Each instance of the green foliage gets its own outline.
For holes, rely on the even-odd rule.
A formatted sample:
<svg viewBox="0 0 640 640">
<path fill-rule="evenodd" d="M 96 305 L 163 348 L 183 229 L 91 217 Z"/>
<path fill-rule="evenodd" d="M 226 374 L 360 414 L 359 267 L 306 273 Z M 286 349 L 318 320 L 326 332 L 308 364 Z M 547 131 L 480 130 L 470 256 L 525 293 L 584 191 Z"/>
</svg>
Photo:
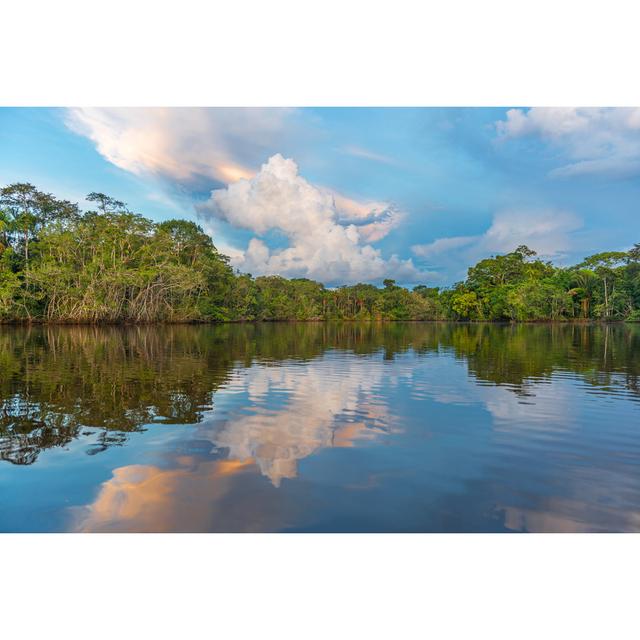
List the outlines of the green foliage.
<svg viewBox="0 0 640 640">
<path fill-rule="evenodd" d="M 0 319 L 7 319 L 14 318 L 18 312 L 16 305 L 18 294 L 21 284 L 18 275 L 0 266 Z"/>
<path fill-rule="evenodd" d="M 0 189 L 0 321 L 38 321 L 83 323 L 142 322 L 314 320 L 333 319 L 366 321 L 397 320 L 527 321 L 585 319 L 637 321 L 640 311 L 640 243 L 627 252 L 614 251 L 595 254 L 573 268 L 558 268 L 536 257 L 536 253 L 522 244 L 510 253 L 485 258 L 469 269 L 467 280 L 445 290 L 421 284 L 409 290 L 386 278 L 382 287 L 364 283 L 330 289 L 313 280 L 233 273 L 227 257 L 218 252 L 210 237 L 194 222 L 174 219 L 157 224 L 128 210 L 125 203 L 100 192 L 92 192 L 86 197 L 97 209 L 81 213 L 77 205 L 40 191 L 28 183 L 15 183 Z"/>
<path fill-rule="evenodd" d="M 640 309 L 636 309 L 632 311 L 631 311 L 627 317 L 624 319 L 628 322 L 640 322 Z"/>
</svg>

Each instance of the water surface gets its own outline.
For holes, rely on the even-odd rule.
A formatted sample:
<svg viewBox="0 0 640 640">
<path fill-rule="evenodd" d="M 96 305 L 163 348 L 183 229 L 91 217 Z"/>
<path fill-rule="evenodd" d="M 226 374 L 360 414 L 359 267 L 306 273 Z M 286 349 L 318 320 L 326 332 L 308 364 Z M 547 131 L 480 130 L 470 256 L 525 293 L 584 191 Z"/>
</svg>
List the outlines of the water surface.
<svg viewBox="0 0 640 640">
<path fill-rule="evenodd" d="M 260 531 L 375 532 L 640 531 L 640 325 L 479 325 L 423 323 L 352 324 L 311 323 L 207 326 L 132 327 L 0 327 L 0 531 Z"/>
</svg>

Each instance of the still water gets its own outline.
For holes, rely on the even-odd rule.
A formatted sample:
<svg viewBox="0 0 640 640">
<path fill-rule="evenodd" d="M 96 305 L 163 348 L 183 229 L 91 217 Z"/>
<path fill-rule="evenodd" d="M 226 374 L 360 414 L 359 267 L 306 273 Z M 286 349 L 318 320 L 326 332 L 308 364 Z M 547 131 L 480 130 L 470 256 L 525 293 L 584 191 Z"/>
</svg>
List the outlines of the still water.
<svg viewBox="0 0 640 640">
<path fill-rule="evenodd" d="M 640 325 L 480 325 L 421 323 L 355 324 L 301 324 L 141 327 L 0 327 L 0 531 L 377 532 L 640 531 Z"/>
</svg>

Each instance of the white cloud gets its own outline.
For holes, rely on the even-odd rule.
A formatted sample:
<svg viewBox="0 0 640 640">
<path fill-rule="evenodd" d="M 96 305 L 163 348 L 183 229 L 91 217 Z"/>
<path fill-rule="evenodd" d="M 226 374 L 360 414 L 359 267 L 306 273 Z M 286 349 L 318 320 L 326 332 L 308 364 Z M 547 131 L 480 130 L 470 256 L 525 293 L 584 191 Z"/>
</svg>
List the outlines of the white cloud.
<svg viewBox="0 0 640 640">
<path fill-rule="evenodd" d="M 290 248 L 272 254 L 265 244 L 255 239 L 245 251 L 230 246 L 222 233 L 213 235 L 221 250 L 231 257 L 233 264 L 257 274 L 276 272 L 293 275 L 331 274 L 337 279 L 378 279 L 387 268 L 403 279 L 417 277 L 418 273 L 410 261 L 393 257 L 388 261 L 381 259 L 380 252 L 365 244 L 380 240 L 399 225 L 404 217 L 397 207 L 382 201 L 355 200 L 328 188 L 312 185 L 297 177 L 297 168 L 291 160 L 270 164 L 266 174 L 255 176 L 262 161 L 293 137 L 299 142 L 304 136 L 296 109 L 254 108 L 73 108 L 66 111 L 66 123 L 73 131 L 90 139 L 100 154 L 113 164 L 136 175 L 155 176 L 175 187 L 212 186 L 212 181 L 225 184 L 239 183 L 238 189 L 217 190 L 209 205 L 214 204 L 219 217 L 234 226 L 249 229 L 260 235 L 271 229 L 278 229 L 292 240 Z M 159 192 L 153 199 L 177 208 L 171 197 Z M 209 218 L 208 232 L 217 231 Z M 352 152 L 363 154 L 364 150 L 353 148 Z M 198 209 L 206 214 L 205 206 Z"/>
<path fill-rule="evenodd" d="M 552 138 L 557 138 L 577 132 L 584 131 L 588 128 L 593 116 L 589 114 L 592 110 L 583 110 L 575 108 L 543 108 L 537 107 L 525 111 L 521 109 L 511 109 L 507 111 L 507 117 L 505 121 L 500 121 L 496 124 L 499 134 L 508 137 L 517 137 L 527 135 L 538 134 Z"/>
<path fill-rule="evenodd" d="M 66 122 L 69 128 L 93 141 L 99 153 L 116 166 L 138 175 L 149 174 L 179 182 L 190 182 L 199 178 L 212 179 L 226 183 L 251 176 L 255 168 L 274 146 L 282 143 L 283 136 L 294 133 L 295 110 L 269 108 L 74 108 L 67 111 Z"/>
<path fill-rule="evenodd" d="M 582 228 L 582 220 L 571 212 L 554 209 L 537 210 L 507 210 L 494 215 L 491 225 L 484 233 L 474 236 L 457 236 L 441 238 L 427 244 L 413 246 L 412 250 L 415 255 L 430 260 L 434 263 L 451 271 L 460 272 L 460 265 L 466 267 L 489 255 L 509 252 L 523 244 L 536 251 L 542 259 L 560 259 L 576 244 L 572 234 Z"/>
<path fill-rule="evenodd" d="M 357 226 L 361 238 L 368 242 L 375 242 L 383 238 L 400 224 L 405 216 L 399 209 L 390 203 L 379 201 L 358 201 L 342 195 L 334 191 L 330 191 L 335 208 L 337 221 L 342 225 L 353 224 Z"/>
<path fill-rule="evenodd" d="M 301 128 L 296 125 L 296 110 L 280 108 L 72 108 L 67 111 L 66 123 L 75 132 L 93 141 L 99 153 L 116 166 L 138 175 L 155 175 L 174 183 L 186 183 L 199 178 L 219 181 L 227 184 L 254 176 L 258 167 L 287 136 L 302 136 Z M 337 215 L 342 220 L 349 220 L 360 227 L 361 236 L 371 241 L 379 240 L 400 223 L 402 217 L 399 211 L 386 202 L 374 201 L 356 201 L 328 188 L 317 188 L 326 196 L 334 199 Z M 149 194 L 150 199 L 175 207 L 175 203 L 164 193 Z M 376 156 L 381 162 L 384 156 Z"/>
<path fill-rule="evenodd" d="M 583 160 L 559 167 L 550 172 L 551 177 L 567 177 L 583 175 L 592 175 L 597 174 L 621 177 L 628 177 L 640 174 L 640 154 L 637 158 L 633 155 L 622 155 L 624 156 Z"/>
<path fill-rule="evenodd" d="M 417 245 L 412 245 L 412 250 L 415 255 L 424 258 L 432 258 L 461 247 L 467 246 L 477 240 L 479 236 L 458 236 L 441 238 L 427 244 Z"/>
<path fill-rule="evenodd" d="M 506 119 L 495 123 L 499 138 L 503 140 L 528 136 L 538 136 L 565 153 L 569 162 L 551 172 L 554 177 L 564 177 L 587 174 L 604 174 L 623 177 L 640 173 L 640 108 L 550 108 L 537 107 L 526 110 L 512 109 L 507 111 Z"/>
<path fill-rule="evenodd" d="M 210 199 L 196 208 L 201 216 L 218 218 L 240 228 L 248 229 L 261 236 L 271 230 L 278 230 L 288 238 L 289 247 L 272 251 L 260 238 L 252 238 L 242 258 L 234 260 L 234 266 L 254 274 L 278 274 L 290 277 L 307 277 L 330 283 L 344 283 L 360 281 L 374 281 L 388 276 L 406 282 L 420 281 L 429 275 L 419 271 L 410 260 L 402 260 L 395 255 L 386 261 L 379 250 L 364 242 L 379 239 L 399 221 L 399 214 L 383 203 L 372 203 L 372 208 L 367 212 L 363 204 L 344 198 L 311 184 L 299 175 L 296 163 L 277 154 L 269 159 L 254 177 L 240 180 L 226 188 L 212 191 Z"/>
<path fill-rule="evenodd" d="M 572 213 L 562 210 L 549 209 L 545 210 L 517 211 L 507 211 L 496 214 L 490 227 L 480 238 L 478 250 L 485 253 L 511 251 L 519 245 L 524 244 L 537 251 L 540 256 L 547 258 L 558 258 L 572 246 L 571 233 L 579 229 L 582 225 L 581 219 Z"/>
</svg>

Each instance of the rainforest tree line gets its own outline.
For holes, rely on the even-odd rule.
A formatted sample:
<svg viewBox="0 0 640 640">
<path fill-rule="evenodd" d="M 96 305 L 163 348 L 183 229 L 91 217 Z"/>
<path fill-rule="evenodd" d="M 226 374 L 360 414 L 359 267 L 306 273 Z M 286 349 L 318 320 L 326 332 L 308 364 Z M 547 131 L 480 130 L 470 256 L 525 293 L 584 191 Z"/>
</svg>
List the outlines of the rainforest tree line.
<svg viewBox="0 0 640 640">
<path fill-rule="evenodd" d="M 15 183 L 0 189 L 0 321 L 99 322 L 153 322 L 345 319 L 350 320 L 426 320 L 527 321 L 588 319 L 640 321 L 640 243 L 627 252 L 612 251 L 597 254 L 572 267 L 557 267 L 536 257 L 535 252 L 523 245 L 508 254 L 487 258 L 469 269 L 466 280 L 446 289 L 421 285 L 409 290 L 388 279 L 381 288 L 368 283 L 332 288 L 308 279 L 287 279 L 277 276 L 254 277 L 234 272 L 227 257 L 217 251 L 210 237 L 195 223 L 179 219 L 156 223 L 129 211 L 124 203 L 99 192 L 86 196 L 95 208 L 82 212 L 76 204 L 40 191 L 29 183 Z"/>
</svg>

